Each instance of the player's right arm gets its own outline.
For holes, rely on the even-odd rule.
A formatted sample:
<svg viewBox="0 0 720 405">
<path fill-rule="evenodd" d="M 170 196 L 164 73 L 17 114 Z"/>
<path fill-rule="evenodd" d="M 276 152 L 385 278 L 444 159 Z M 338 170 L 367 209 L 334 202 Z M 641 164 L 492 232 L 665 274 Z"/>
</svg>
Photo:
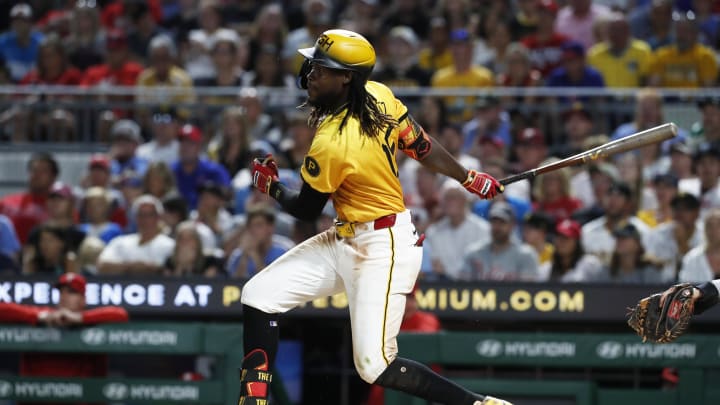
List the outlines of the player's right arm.
<svg viewBox="0 0 720 405">
<path fill-rule="evenodd" d="M 712 307 L 720 302 L 720 297 L 719 293 L 720 289 L 720 278 L 709 282 L 696 285 L 696 286 L 700 291 L 700 296 L 695 303 L 694 313 L 699 314 Z"/>
</svg>

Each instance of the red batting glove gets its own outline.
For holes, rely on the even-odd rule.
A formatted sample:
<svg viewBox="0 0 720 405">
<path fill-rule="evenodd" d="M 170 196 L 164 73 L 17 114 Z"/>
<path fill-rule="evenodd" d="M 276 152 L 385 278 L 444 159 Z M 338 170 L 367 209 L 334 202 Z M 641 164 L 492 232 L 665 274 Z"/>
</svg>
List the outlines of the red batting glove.
<svg viewBox="0 0 720 405">
<path fill-rule="evenodd" d="M 482 199 L 493 199 L 498 193 L 503 191 L 504 187 L 493 177 L 488 174 L 482 172 L 478 172 L 474 170 L 469 170 L 466 180 L 462 184 L 465 189 L 472 193 L 477 195 Z"/>
<path fill-rule="evenodd" d="M 267 154 L 264 159 L 261 160 L 257 158 L 253 160 L 251 172 L 252 176 L 252 183 L 257 189 L 266 194 L 269 194 L 271 183 L 279 181 L 278 168 L 277 164 L 271 154 Z"/>
</svg>

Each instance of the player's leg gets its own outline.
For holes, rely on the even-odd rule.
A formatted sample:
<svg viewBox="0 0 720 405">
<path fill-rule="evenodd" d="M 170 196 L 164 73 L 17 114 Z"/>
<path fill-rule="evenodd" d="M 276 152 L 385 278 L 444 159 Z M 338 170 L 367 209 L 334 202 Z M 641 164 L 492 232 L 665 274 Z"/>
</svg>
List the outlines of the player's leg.
<svg viewBox="0 0 720 405">
<path fill-rule="evenodd" d="M 406 294 L 410 293 L 419 271 L 422 254 L 421 247 L 414 246 L 417 238 L 411 225 L 399 224 L 391 228 L 356 237 L 358 246 L 346 245 L 344 254 L 351 265 L 339 267 L 346 287 L 351 317 L 354 359 L 357 371 L 366 382 L 401 391 L 431 401 L 453 405 L 495 404 L 500 405 L 506 402 L 478 395 L 439 375 L 426 366 L 411 360 L 397 357 L 397 338 L 404 313 Z"/>
<path fill-rule="evenodd" d="M 268 371 L 275 358 L 279 341 L 278 315 L 317 297 L 332 295 L 343 290 L 343 284 L 335 272 L 335 247 L 337 242 L 333 232 L 324 232 L 302 243 L 282 256 L 247 282 L 243 288 L 242 297 L 244 324 L 243 342 L 245 354 L 241 368 L 241 381 L 240 398 L 244 405 L 262 405 L 268 396 L 268 384 L 272 378 Z"/>
</svg>

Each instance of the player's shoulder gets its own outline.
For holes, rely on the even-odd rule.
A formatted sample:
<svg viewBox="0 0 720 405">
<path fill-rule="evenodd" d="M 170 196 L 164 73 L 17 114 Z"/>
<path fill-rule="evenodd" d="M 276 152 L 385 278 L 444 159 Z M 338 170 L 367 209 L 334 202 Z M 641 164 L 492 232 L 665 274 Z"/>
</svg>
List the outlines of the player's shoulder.
<svg viewBox="0 0 720 405">
<path fill-rule="evenodd" d="M 382 83 L 375 81 L 368 81 L 365 86 L 367 91 L 375 97 L 379 101 L 385 101 L 394 100 L 395 96 L 391 89 L 386 85 Z"/>
</svg>

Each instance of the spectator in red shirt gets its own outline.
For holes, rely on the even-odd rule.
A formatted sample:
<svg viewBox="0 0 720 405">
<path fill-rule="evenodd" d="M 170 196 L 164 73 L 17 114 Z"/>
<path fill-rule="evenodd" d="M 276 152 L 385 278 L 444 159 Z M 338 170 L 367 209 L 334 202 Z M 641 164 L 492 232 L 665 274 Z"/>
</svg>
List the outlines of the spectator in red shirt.
<svg viewBox="0 0 720 405">
<path fill-rule="evenodd" d="M 558 170 L 539 177 L 535 181 L 533 193 L 535 198 L 534 210 L 542 212 L 550 216 L 557 222 L 570 218 L 575 211 L 582 207 L 582 201 L 571 196 L 570 183 L 570 179 L 571 173 L 568 167 L 564 169 Z M 542 162 L 541 165 L 549 164 L 560 160 L 553 157 Z"/>
<path fill-rule="evenodd" d="M 104 26 L 108 28 L 116 28 L 129 26 L 130 22 L 130 16 L 138 8 L 145 6 L 146 1 L 137 1 L 115 0 L 103 8 L 101 15 L 101 20 Z M 147 5 L 155 21 L 160 22 L 162 18 L 162 8 L 159 0 L 147 0 Z"/>
<path fill-rule="evenodd" d="M 547 77 L 552 70 L 560 65 L 562 61 L 562 46 L 571 39 L 570 38 L 555 31 L 555 21 L 558 10 L 558 6 L 554 0 L 538 0 L 539 16 L 536 33 L 524 37 L 521 41 L 529 50 L 533 68 L 537 69 L 542 73 L 543 77 Z"/>
<path fill-rule="evenodd" d="M 60 292 L 58 305 L 54 308 L 26 305 L 11 303 L 0 303 L 0 323 L 20 323 L 34 325 L 45 325 L 53 327 L 69 327 L 128 321 L 128 313 L 124 308 L 112 306 L 102 307 L 86 310 L 85 292 L 86 288 L 86 281 L 83 276 L 73 273 L 62 274 L 55 286 Z M 103 354 L 75 353 L 58 353 L 44 352 L 42 353 L 23 353 L 20 362 L 20 375 L 35 377 L 104 377 L 107 373 L 107 357 Z"/>
<path fill-rule="evenodd" d="M 40 46 L 37 63 L 37 68 L 32 70 L 20 81 L 20 85 L 28 85 L 32 84 L 47 85 L 76 85 L 80 83 L 83 74 L 76 68 L 70 65 L 65 48 L 60 40 L 56 35 L 47 36 Z"/>
<path fill-rule="evenodd" d="M 28 190 L 21 193 L 7 195 L 0 200 L 0 212 L 10 218 L 17 232 L 21 245 L 27 242 L 30 231 L 48 218 L 47 199 L 51 189 L 59 174 L 59 166 L 53 156 L 45 152 L 41 152 L 32 156 L 26 167 L 29 175 L 28 184 Z"/>
</svg>

